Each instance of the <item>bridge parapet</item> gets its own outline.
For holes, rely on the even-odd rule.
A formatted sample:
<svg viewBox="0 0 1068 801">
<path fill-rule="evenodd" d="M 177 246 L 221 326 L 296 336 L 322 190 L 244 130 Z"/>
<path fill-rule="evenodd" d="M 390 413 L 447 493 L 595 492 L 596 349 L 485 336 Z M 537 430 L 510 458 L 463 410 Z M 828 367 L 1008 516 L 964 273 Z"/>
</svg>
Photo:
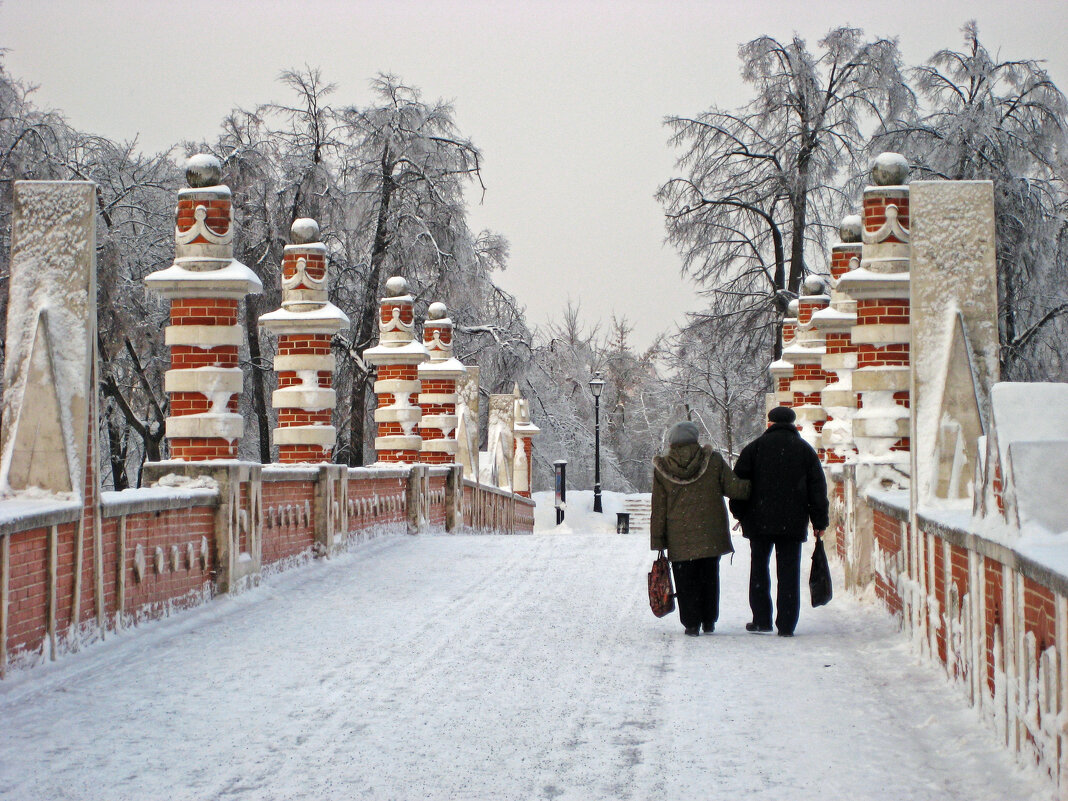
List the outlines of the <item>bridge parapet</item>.
<svg viewBox="0 0 1068 801">
<path fill-rule="evenodd" d="M 1063 722 L 1068 711 L 1068 499 L 1058 478 L 1068 471 L 1068 384 L 998 384 L 997 290 L 992 182 L 917 181 L 906 186 L 907 166 L 900 157 L 880 157 L 873 172 L 876 185 L 864 190 L 863 248 L 843 242 L 831 251 L 832 277 L 837 277 L 830 310 L 812 315 L 830 334 L 836 331 L 836 304 L 856 302 L 856 323 L 849 332 L 859 352 L 854 363 L 844 357 L 823 364 L 840 379 L 823 390 L 842 448 L 824 448 L 833 510 L 831 535 L 844 566 L 847 586 L 861 593 L 870 589 L 890 613 L 897 616 L 920 653 L 940 665 L 1011 751 L 1047 771 L 1062 795 L 1068 792 L 1068 764 L 1059 756 L 1068 750 Z M 849 371 L 859 410 L 851 415 L 845 395 L 841 371 Z M 853 268 L 840 272 L 848 256 Z"/>
</svg>

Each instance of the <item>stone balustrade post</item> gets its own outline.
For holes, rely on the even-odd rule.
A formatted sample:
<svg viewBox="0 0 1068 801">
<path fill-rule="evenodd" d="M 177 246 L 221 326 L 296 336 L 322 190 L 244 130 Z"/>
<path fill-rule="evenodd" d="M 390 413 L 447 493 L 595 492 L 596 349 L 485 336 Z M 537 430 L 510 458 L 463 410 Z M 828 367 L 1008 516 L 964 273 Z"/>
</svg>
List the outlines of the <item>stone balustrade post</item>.
<svg viewBox="0 0 1068 801">
<path fill-rule="evenodd" d="M 165 341 L 171 351 L 171 368 L 165 373 L 165 391 L 170 395 L 170 415 L 166 421 L 166 434 L 172 459 L 191 461 L 236 458 L 239 439 L 243 432 L 243 418 L 238 412 L 238 400 L 244 383 L 237 356 L 244 337 L 244 329 L 238 320 L 238 302 L 247 295 L 262 292 L 262 284 L 251 270 L 233 258 L 234 229 L 230 187 L 221 184 L 221 163 L 211 155 L 195 155 L 186 162 L 186 176 L 190 187 L 179 191 L 175 235 L 175 260 L 172 266 L 146 276 L 145 286 L 171 301 L 170 324 L 165 330 Z"/>
<path fill-rule="evenodd" d="M 533 470 L 533 438 L 542 431 L 530 421 L 529 401 L 518 396 L 515 401 L 513 430 L 515 445 L 515 452 L 513 462 L 513 492 L 527 498 L 531 497 Z"/>
<path fill-rule="evenodd" d="M 420 426 L 421 414 L 418 398 L 421 388 L 417 367 L 429 357 L 424 345 L 414 339 L 414 299 L 409 293 L 407 281 L 402 277 L 392 277 L 385 283 L 386 296 L 380 300 L 379 321 L 380 338 L 378 345 L 364 351 L 364 360 L 378 367 L 374 389 L 379 401 L 374 416 L 378 429 L 375 444 L 378 461 L 386 463 L 419 463 L 422 449 L 422 439 Z"/>
<path fill-rule="evenodd" d="M 856 349 L 852 342 L 852 328 L 856 322 L 856 303 L 838 287 L 838 281 L 844 274 L 859 267 L 861 255 L 862 220 L 859 215 L 850 215 L 843 219 L 840 228 L 840 242 L 832 246 L 830 264 L 832 286 L 830 306 L 813 314 L 812 321 L 822 332 L 825 350 L 822 367 L 827 379 L 821 398 L 827 417 L 821 432 L 821 444 L 827 464 L 841 464 L 855 452 L 852 434 L 852 420 L 857 408 L 857 399 L 852 383 L 852 375 L 856 365 Z"/>
<path fill-rule="evenodd" d="M 467 368 L 453 356 L 453 343 L 454 327 L 444 303 L 437 302 L 430 305 L 423 332 L 423 343 L 430 358 L 417 367 L 421 387 L 419 402 L 422 412 L 420 431 L 422 438 L 421 462 L 428 464 L 451 464 L 456 462 L 458 449 L 457 434 L 457 384 L 466 376 Z"/>
<path fill-rule="evenodd" d="M 875 184 L 864 189 L 862 251 L 859 267 L 844 274 L 836 286 L 855 300 L 857 319 L 852 331 L 852 341 L 857 350 L 857 368 L 853 374 L 853 386 L 858 395 L 859 410 L 853 419 L 853 432 L 860 462 L 891 467 L 892 471 L 883 475 L 885 486 L 906 484 L 910 459 L 910 268 L 908 164 L 902 155 L 886 152 L 877 158 L 871 174 Z"/>
<path fill-rule="evenodd" d="M 336 440 L 336 430 L 332 423 L 332 414 L 336 404 L 336 394 L 331 382 L 337 365 L 331 351 L 332 335 L 349 324 L 349 318 L 329 301 L 329 281 L 326 247 L 320 240 L 319 226 L 313 219 L 301 218 L 293 222 L 291 229 L 291 244 L 284 247 L 282 269 L 282 304 L 280 309 L 259 317 L 259 327 L 278 335 L 278 343 L 274 364 L 278 379 L 278 389 L 273 393 L 272 404 L 278 415 L 278 426 L 273 433 L 280 463 L 326 462 L 330 460 Z"/>
<path fill-rule="evenodd" d="M 829 300 L 824 281 L 816 275 L 805 278 L 798 304 L 797 328 L 794 343 L 783 349 L 783 360 L 791 364 L 793 368 L 790 381 L 791 403 L 797 415 L 797 425 L 804 439 L 815 448 L 822 459 L 823 452 L 820 442 L 820 433 L 826 419 L 826 414 L 822 406 L 821 394 L 826 382 L 826 376 L 821 366 L 825 350 L 820 330 L 812 322 L 813 314 L 827 307 Z"/>
</svg>

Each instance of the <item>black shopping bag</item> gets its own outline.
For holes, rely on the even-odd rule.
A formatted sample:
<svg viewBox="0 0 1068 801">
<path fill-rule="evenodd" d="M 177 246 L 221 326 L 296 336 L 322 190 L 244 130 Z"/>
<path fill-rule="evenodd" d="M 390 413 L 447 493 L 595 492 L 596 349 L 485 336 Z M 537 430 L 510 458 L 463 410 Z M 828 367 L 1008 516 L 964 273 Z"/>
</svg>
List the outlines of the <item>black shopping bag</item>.
<svg viewBox="0 0 1068 801">
<path fill-rule="evenodd" d="M 648 575 L 648 582 L 649 600 L 652 611 L 658 617 L 662 617 L 674 611 L 675 607 L 674 593 L 671 578 L 669 561 L 661 550 Z"/>
<path fill-rule="evenodd" d="M 812 557 L 809 585 L 811 597 L 811 603 L 813 607 L 825 605 L 832 599 L 833 591 L 829 567 L 822 539 L 817 538 Z"/>
</svg>

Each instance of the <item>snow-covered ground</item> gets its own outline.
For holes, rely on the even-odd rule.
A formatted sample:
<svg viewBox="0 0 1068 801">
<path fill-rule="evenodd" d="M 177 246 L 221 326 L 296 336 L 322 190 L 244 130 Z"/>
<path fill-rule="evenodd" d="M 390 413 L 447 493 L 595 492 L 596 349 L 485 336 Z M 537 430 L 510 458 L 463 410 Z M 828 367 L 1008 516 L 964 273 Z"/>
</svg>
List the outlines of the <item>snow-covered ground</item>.
<svg viewBox="0 0 1068 801">
<path fill-rule="evenodd" d="M 604 520 L 590 521 L 588 494 L 572 493 L 565 526 L 557 530 L 543 495 L 535 536 L 393 536 L 373 541 L 348 554 L 268 578 L 258 589 L 114 638 L 38 670 L 16 674 L 0 685 L 0 799 L 19 799 L 602 799 L 966 799 L 970 801 L 1049 798 L 1053 791 L 1039 777 L 1020 771 L 934 667 L 918 662 L 892 622 L 879 610 L 840 593 L 828 608 L 804 609 L 795 639 L 746 634 L 747 545 L 739 537 L 733 566 L 724 560 L 722 616 L 715 635 L 686 638 L 676 618 L 654 619 L 644 589 L 650 556 L 646 534 L 614 534 L 614 497 L 606 496 Z"/>
</svg>

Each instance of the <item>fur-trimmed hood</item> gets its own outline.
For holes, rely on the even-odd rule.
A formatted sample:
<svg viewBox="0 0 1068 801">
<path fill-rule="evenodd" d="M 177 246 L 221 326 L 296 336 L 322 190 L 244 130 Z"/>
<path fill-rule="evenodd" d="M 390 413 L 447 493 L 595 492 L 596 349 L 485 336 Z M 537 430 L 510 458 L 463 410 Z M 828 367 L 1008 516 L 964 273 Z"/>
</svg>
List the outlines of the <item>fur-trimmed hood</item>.
<svg viewBox="0 0 1068 801">
<path fill-rule="evenodd" d="M 653 462 L 654 468 L 665 480 L 678 485 L 685 485 L 698 481 L 708 468 L 712 458 L 712 448 L 708 445 L 702 447 L 694 442 L 687 444 L 672 446 L 666 455 L 654 457 Z"/>
</svg>

